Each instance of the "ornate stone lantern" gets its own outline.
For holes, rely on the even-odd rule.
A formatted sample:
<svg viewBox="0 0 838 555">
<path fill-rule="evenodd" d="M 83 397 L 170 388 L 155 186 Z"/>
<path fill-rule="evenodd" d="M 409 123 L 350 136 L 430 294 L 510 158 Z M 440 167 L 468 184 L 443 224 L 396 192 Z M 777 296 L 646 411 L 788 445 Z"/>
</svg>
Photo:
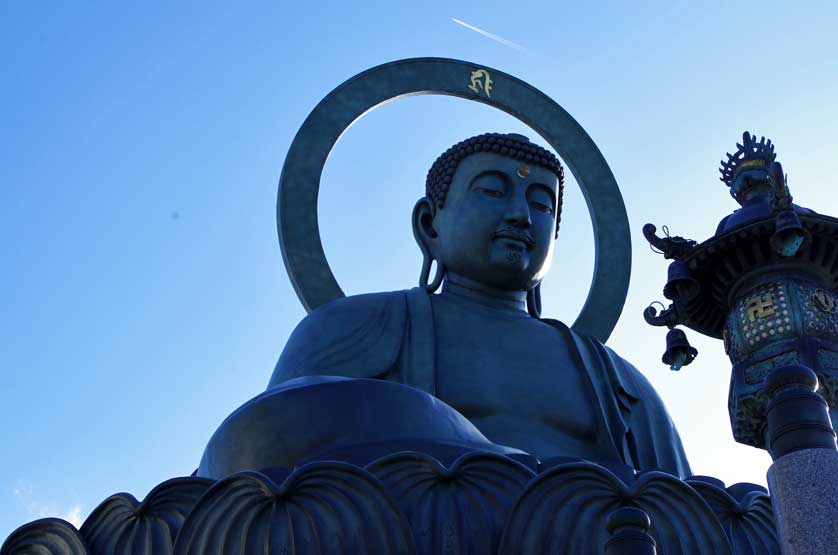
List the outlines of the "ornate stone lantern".
<svg viewBox="0 0 838 555">
<path fill-rule="evenodd" d="M 838 419 L 838 245 L 838 220 L 793 204 L 787 181 L 770 140 L 757 139 L 746 131 L 736 151 L 721 162 L 721 178 L 741 208 L 721 220 L 714 236 L 700 243 L 679 237 L 657 237 L 655 225 L 647 224 L 643 231 L 651 245 L 672 261 L 664 294 L 672 303 L 661 312 L 651 305 L 643 314 L 649 324 L 673 328 L 678 324 L 723 341 L 732 369 L 728 407 L 735 441 L 770 451 L 775 463 L 768 475 L 781 534 L 787 543 L 792 533 L 797 541 L 816 541 L 821 532 L 811 528 L 827 514 L 838 514 L 838 490 L 834 478 L 838 463 L 833 427 Z M 674 370 L 693 361 L 686 341 L 672 347 L 668 338 L 665 359 L 672 360 Z M 811 471 L 831 477 L 820 481 L 809 498 L 804 493 L 813 483 Z"/>
</svg>

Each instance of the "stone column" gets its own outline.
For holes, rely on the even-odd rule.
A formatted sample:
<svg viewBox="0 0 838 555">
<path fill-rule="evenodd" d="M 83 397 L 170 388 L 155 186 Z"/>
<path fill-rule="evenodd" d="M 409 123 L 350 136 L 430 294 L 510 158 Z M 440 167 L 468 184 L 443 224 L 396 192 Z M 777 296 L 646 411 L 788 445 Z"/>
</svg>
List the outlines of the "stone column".
<svg viewBox="0 0 838 555">
<path fill-rule="evenodd" d="M 768 473 L 768 481 L 782 552 L 789 555 L 838 555 L 838 452 L 826 402 L 815 392 L 818 384 L 816 375 L 808 368 L 801 366 L 788 366 L 775 370 L 767 379 L 765 390 L 770 400 L 767 409 L 766 444 L 774 462 Z"/>
</svg>

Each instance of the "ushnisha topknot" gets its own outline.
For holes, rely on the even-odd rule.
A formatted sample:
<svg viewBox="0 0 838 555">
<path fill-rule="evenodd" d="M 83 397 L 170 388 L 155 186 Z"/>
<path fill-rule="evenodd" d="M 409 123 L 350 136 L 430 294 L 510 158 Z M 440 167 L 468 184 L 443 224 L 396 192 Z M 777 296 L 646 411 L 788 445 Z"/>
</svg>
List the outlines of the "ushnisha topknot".
<svg viewBox="0 0 838 555">
<path fill-rule="evenodd" d="M 562 206 L 564 182 L 564 169 L 558 158 L 549 151 L 531 142 L 523 135 L 515 134 L 486 133 L 469 138 L 454 145 L 438 157 L 429 170 L 426 180 L 426 194 L 438 207 L 442 208 L 454 174 L 460 162 L 469 155 L 481 152 L 494 153 L 509 157 L 548 169 L 557 175 L 559 184 L 557 210 L 556 208 L 557 228 L 559 224 Z"/>
</svg>

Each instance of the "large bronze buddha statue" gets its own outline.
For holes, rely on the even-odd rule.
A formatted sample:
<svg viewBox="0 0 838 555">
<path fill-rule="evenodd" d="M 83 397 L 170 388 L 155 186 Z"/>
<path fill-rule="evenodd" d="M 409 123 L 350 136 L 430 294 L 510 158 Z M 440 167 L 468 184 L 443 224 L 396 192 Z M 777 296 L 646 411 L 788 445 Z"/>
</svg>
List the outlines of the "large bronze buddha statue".
<svg viewBox="0 0 838 555">
<path fill-rule="evenodd" d="M 186 555 L 260 553 L 461 553 L 541 554 L 546 553 L 779 553 L 771 502 L 764 489 L 752 484 L 726 485 L 711 477 L 691 476 L 681 442 L 660 398 L 642 374 L 604 345 L 623 308 L 630 270 L 628 220 L 616 180 L 590 137 L 560 106 L 532 87 L 498 71 L 451 59 L 423 58 L 387 63 L 351 78 L 324 98 L 305 120 L 288 151 L 278 186 L 277 233 L 289 279 L 308 314 L 287 340 L 266 390 L 232 412 L 211 436 L 194 477 L 170 479 L 155 487 L 141 503 L 126 493 L 103 500 L 79 529 L 60 519 L 41 519 L 20 527 L 0 547 L 0 552 L 100 553 L 166 551 Z M 389 100 L 425 93 L 453 95 L 498 107 L 530 126 L 561 155 L 575 174 L 592 219 L 597 260 L 588 297 L 572 327 L 541 316 L 540 285 L 552 261 L 562 207 L 564 170 L 557 157 L 518 134 L 485 134 L 462 141 L 439 156 L 428 172 L 425 195 L 414 206 L 411 227 L 423 257 L 418 288 L 345 297 L 326 260 L 317 223 L 317 201 L 323 166 L 342 133 L 365 112 Z M 767 429 L 777 432 L 778 445 L 792 455 L 835 454 L 833 437 L 826 434 L 824 401 L 812 392 L 814 376 L 788 367 L 772 387 L 781 392 L 770 403 Z M 829 503 L 813 504 L 808 458 L 780 484 L 778 522 L 788 530 L 806 529 L 799 522 L 821 524 Z M 690 291 L 681 274 L 663 290 Z M 701 305 L 727 310 L 714 297 Z M 759 228 L 779 234 L 779 225 Z"/>
<path fill-rule="evenodd" d="M 248 467 L 285 467 L 320 458 L 366 459 L 394 450 L 420 449 L 429 441 L 438 459 L 442 443 L 449 448 L 488 449 L 543 463 L 575 457 L 614 467 L 667 471 L 684 477 L 690 473 L 680 440 L 659 396 L 640 372 L 594 338 L 579 335 L 560 322 L 540 317 L 540 283 L 550 266 L 560 221 L 564 174 L 556 156 L 519 135 L 484 134 L 462 141 L 442 154 L 427 173 L 426 194 L 415 206 L 412 219 L 414 235 L 425 258 L 418 289 L 352 296 L 335 300 L 311 312 L 293 332 L 278 361 L 267 391 L 240 409 L 223 424 L 207 448 L 200 472 L 211 477 Z M 388 387 L 381 379 L 404 385 Z"/>
</svg>

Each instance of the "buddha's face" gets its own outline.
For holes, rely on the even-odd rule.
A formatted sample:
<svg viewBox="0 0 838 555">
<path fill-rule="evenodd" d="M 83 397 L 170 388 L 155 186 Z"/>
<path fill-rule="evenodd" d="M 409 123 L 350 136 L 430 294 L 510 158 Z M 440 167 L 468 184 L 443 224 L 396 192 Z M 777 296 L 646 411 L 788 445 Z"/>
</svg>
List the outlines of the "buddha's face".
<svg viewBox="0 0 838 555">
<path fill-rule="evenodd" d="M 442 262 L 447 270 L 486 285 L 506 290 L 527 290 L 535 286 L 548 270 L 556 237 L 556 217 L 559 185 L 557 176 L 550 170 L 497 154 L 479 153 L 467 157 L 460 162 L 454 175 L 443 207 L 434 212 L 431 234 L 437 234 L 429 246 L 436 259 Z"/>
</svg>

